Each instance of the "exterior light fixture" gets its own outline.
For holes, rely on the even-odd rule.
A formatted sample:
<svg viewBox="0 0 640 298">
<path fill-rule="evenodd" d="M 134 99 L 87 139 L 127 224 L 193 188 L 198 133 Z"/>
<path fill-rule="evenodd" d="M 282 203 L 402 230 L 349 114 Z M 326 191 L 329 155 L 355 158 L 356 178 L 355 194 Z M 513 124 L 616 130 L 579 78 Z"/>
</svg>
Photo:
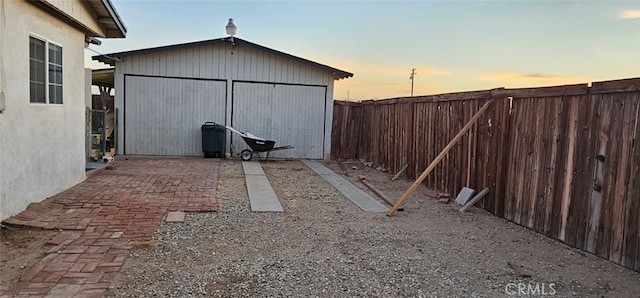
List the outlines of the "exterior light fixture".
<svg viewBox="0 0 640 298">
<path fill-rule="evenodd" d="M 233 22 L 233 18 L 230 18 L 228 23 L 225 28 L 226 30 L 227 35 L 230 35 L 230 39 L 232 43 L 233 41 L 233 36 L 236 35 L 237 31 L 237 27 L 236 26 Z"/>
</svg>

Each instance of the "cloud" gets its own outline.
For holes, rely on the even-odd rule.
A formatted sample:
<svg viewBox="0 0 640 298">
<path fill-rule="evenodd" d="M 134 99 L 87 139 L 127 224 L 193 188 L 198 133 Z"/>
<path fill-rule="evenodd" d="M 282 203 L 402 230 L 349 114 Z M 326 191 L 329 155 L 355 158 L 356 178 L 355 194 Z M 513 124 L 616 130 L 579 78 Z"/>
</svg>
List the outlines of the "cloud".
<svg viewBox="0 0 640 298">
<path fill-rule="evenodd" d="M 623 19 L 635 19 L 640 18 L 640 9 L 626 9 L 628 10 L 623 10 L 618 14 L 618 18 Z"/>
<path fill-rule="evenodd" d="M 523 77 L 532 78 L 547 78 L 551 77 L 551 76 L 540 74 L 526 74 L 522 75 Z"/>
<path fill-rule="evenodd" d="M 514 72 L 489 72 L 487 73 L 481 73 L 480 76 L 481 80 L 498 82 L 502 84 L 506 87 L 538 86 L 543 85 L 557 85 L 568 84 L 587 83 L 593 81 L 593 79 L 584 77 L 577 77 L 556 75 L 540 74 L 539 73 L 525 74 Z"/>
</svg>

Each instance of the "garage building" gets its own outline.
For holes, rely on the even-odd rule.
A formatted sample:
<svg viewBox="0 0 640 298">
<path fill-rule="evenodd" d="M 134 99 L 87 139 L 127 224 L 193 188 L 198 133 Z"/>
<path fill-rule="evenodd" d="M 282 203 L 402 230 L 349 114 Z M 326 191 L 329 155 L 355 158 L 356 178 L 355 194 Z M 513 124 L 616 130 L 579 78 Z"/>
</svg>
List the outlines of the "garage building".
<svg viewBox="0 0 640 298">
<path fill-rule="evenodd" d="M 292 145 L 295 149 L 273 152 L 273 157 L 322 159 L 329 157 L 330 149 L 333 103 L 333 81 L 353 77 L 351 73 L 278 51 L 237 38 L 221 38 L 217 39 L 93 56 L 93 59 L 115 66 L 115 105 L 118 110 L 117 121 L 117 155 L 132 155 L 202 156 L 200 125 L 208 121 L 229 125 L 241 131 L 250 132 L 258 136 L 277 141 L 276 146 Z M 243 140 L 227 132 L 226 153 L 240 152 L 247 147 Z"/>
</svg>

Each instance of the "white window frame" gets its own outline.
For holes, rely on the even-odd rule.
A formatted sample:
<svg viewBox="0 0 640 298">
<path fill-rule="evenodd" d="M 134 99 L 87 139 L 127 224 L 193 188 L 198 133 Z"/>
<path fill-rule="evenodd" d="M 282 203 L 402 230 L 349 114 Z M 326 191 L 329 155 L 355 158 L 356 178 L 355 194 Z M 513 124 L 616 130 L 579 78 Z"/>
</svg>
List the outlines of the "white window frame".
<svg viewBox="0 0 640 298">
<path fill-rule="evenodd" d="M 60 44 L 56 42 L 53 42 L 48 39 L 38 35 L 30 33 L 29 38 L 34 38 L 39 40 L 45 43 L 45 59 L 44 63 L 45 67 L 45 102 L 31 102 L 31 94 L 29 94 L 29 103 L 35 105 L 51 105 L 60 106 L 64 105 L 65 100 L 64 99 L 64 47 Z M 49 56 L 49 46 L 52 45 L 59 47 L 61 49 L 63 57 L 62 64 L 57 64 L 50 61 Z M 54 66 L 54 65 L 62 68 L 62 74 L 63 78 L 61 84 L 51 83 L 49 74 L 50 72 L 50 66 Z M 50 86 L 62 86 L 62 97 L 61 99 L 62 103 L 52 103 L 50 99 L 50 91 L 49 93 Z M 31 69 L 29 69 L 29 77 L 31 74 Z M 31 56 L 29 52 L 29 59 L 31 59 Z M 31 88 L 29 86 L 29 92 L 31 92 Z"/>
</svg>

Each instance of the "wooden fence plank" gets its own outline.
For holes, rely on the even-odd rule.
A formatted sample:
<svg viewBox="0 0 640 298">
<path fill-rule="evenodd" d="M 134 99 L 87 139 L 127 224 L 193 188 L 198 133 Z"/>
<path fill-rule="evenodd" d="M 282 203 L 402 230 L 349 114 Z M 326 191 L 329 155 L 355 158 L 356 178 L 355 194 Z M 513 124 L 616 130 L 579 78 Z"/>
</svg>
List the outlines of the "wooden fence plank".
<svg viewBox="0 0 640 298">
<path fill-rule="evenodd" d="M 563 192 L 561 208 L 561 216 L 562 214 L 561 225 L 559 235 L 559 239 L 565 242 L 568 222 L 569 210 L 572 201 L 570 190 L 574 175 L 574 162 L 573 157 L 568 157 L 566 160 L 567 162 L 565 167 L 566 177 L 563 187 Z M 579 106 L 576 99 L 572 97 L 570 106 L 569 123 L 569 137 L 568 154 L 571 156 L 575 153 L 576 147 L 577 126 Z"/>
<path fill-rule="evenodd" d="M 593 186 L 593 178 L 595 174 L 595 157 L 597 137 L 597 120 L 599 101 L 591 95 L 579 97 L 580 112 L 579 129 L 577 139 L 578 145 L 578 154 L 574 158 L 576 165 L 576 179 L 573 188 L 574 197 L 578 198 L 570 211 L 570 219 L 573 224 L 572 229 L 575 236 L 573 246 L 583 249 L 586 247 L 587 233 L 587 228 L 589 220 L 590 204 L 589 200 Z"/>
<path fill-rule="evenodd" d="M 433 170 L 449 151 L 476 122 L 485 111 L 490 107 L 494 100 L 492 98 L 483 106 L 477 114 L 472 117 L 466 125 L 458 133 L 431 163 L 409 188 L 389 211 L 387 214 L 388 216 L 392 216 L 397 210 L 408 198 L 415 190 Z"/>
<path fill-rule="evenodd" d="M 478 148 L 478 164 L 480 167 L 480 173 L 478 181 L 473 188 L 478 192 L 487 185 L 488 178 L 487 176 L 489 165 L 487 161 L 489 157 L 489 152 L 487 147 L 489 136 L 489 132 L 486 126 L 488 114 L 492 111 L 488 111 L 482 115 L 474 127 L 477 133 L 479 147 Z M 486 208 L 486 202 L 484 199 L 475 204 L 478 208 Z M 492 110 L 496 108 L 494 106 Z"/>
<path fill-rule="evenodd" d="M 455 145 L 455 153 L 452 157 L 453 167 L 453 171 L 446 169 L 450 174 L 449 176 L 450 192 L 454 193 L 463 187 L 464 175 L 463 155 L 464 151 L 463 143 L 467 139 L 466 135 Z M 454 122 L 451 123 L 451 131 L 454 132 L 459 131 L 462 127 L 462 123 L 466 123 L 463 114 L 463 107 L 464 101 L 451 102 L 453 108 L 450 113 Z"/>
<path fill-rule="evenodd" d="M 429 103 L 442 102 L 457 101 L 474 100 L 490 98 L 492 93 L 495 90 L 501 90 L 505 88 L 499 88 L 499 89 L 476 91 L 471 91 L 450 93 L 433 95 L 406 97 L 400 97 L 377 100 L 368 100 L 361 102 L 365 104 L 371 104 L 379 106 L 384 105 L 393 105 L 413 102 L 414 103 Z"/>
<path fill-rule="evenodd" d="M 396 106 L 395 120 L 396 124 L 396 131 L 398 135 L 398 139 L 395 143 L 395 147 L 390 154 L 391 157 L 394 158 L 394 162 L 388 168 L 390 173 L 395 173 L 401 169 L 406 162 L 407 156 L 408 151 L 406 147 L 407 142 L 406 135 L 407 131 L 407 127 L 409 116 L 406 112 L 405 106 L 408 104 L 404 103 Z"/>
<path fill-rule="evenodd" d="M 505 217 L 505 209 L 506 187 L 508 183 L 508 174 L 507 172 L 509 161 L 506 157 L 510 156 L 510 125 L 511 121 L 510 106 L 510 100 L 504 100 L 502 103 L 500 115 L 501 118 L 499 127 L 500 131 L 499 135 L 500 145 L 497 156 L 499 157 L 496 169 L 497 173 L 496 178 L 496 189 L 491 192 L 497 205 L 495 214 L 502 217 Z"/>
<path fill-rule="evenodd" d="M 627 102 L 632 105 L 627 108 L 633 111 L 630 119 L 633 123 L 632 130 L 632 144 L 629 149 L 630 153 L 630 159 L 629 166 L 627 167 L 629 178 L 625 196 L 624 216 L 625 218 L 622 249 L 622 258 L 620 264 L 628 268 L 633 268 L 637 258 L 636 253 L 640 248 L 640 194 L 640 165 L 640 151 L 635 141 L 640 132 L 640 130 L 637 124 L 640 111 L 640 93 L 634 94 L 628 94 Z"/>
<path fill-rule="evenodd" d="M 413 122 L 415 127 L 413 131 L 413 135 L 409 142 L 411 142 L 413 149 L 413 157 L 414 163 L 409 165 L 407 172 L 407 177 L 413 177 L 417 176 L 416 174 L 418 165 L 422 163 L 421 152 L 421 147 L 417 146 L 420 141 L 419 141 L 422 137 L 427 135 L 425 129 L 422 124 L 427 121 L 426 119 L 425 110 L 422 106 L 422 104 L 413 103 L 413 109 L 414 113 Z M 423 140 L 424 143 L 428 142 L 427 140 Z"/>
<path fill-rule="evenodd" d="M 633 269 L 639 272 L 640 272 L 640 236 L 637 235 L 640 235 L 640 220 L 638 220 L 638 224 L 636 230 L 636 244 L 635 248 L 636 254 L 635 262 L 635 266 Z M 635 218 L 639 218 L 637 217 L 640 216 L 640 213 L 636 208 L 636 215 L 639 215 Z"/>
<path fill-rule="evenodd" d="M 418 162 L 416 164 L 413 168 L 412 175 L 408 177 L 413 178 L 419 176 L 420 170 L 427 162 L 428 152 L 434 140 L 434 137 L 432 133 L 433 125 L 426 125 L 431 121 L 430 108 L 429 104 L 423 103 L 416 103 L 416 107 L 420 112 L 421 117 L 415 119 L 420 122 L 419 131 L 416 131 L 417 137 L 413 139 L 414 145 L 416 148 L 416 153 Z M 426 185 L 432 187 L 431 181 L 426 181 Z M 424 139 L 423 143 L 419 141 Z"/>
<path fill-rule="evenodd" d="M 544 87 L 509 89 L 497 89 L 492 92 L 492 96 L 499 97 L 529 98 L 538 98 L 560 96 L 585 95 L 589 89 L 588 84 L 576 84 L 570 85 Z"/>
<path fill-rule="evenodd" d="M 433 142 L 433 146 L 429 158 L 425 161 L 428 166 L 429 160 L 433 160 L 433 158 L 437 155 L 436 148 L 442 148 L 441 142 L 443 137 L 442 131 L 442 127 L 441 106 L 445 103 L 441 103 L 437 102 L 432 107 L 432 111 L 435 121 L 431 122 L 434 130 Z M 442 190 L 440 183 L 440 178 L 438 174 L 438 169 L 433 174 L 432 187 L 438 190 Z"/>
<path fill-rule="evenodd" d="M 610 93 L 625 92 L 640 91 L 640 78 L 629 78 L 631 79 L 626 79 L 610 81 L 600 82 L 593 82 L 592 84 L 591 93 L 595 94 L 602 93 Z"/>
<path fill-rule="evenodd" d="M 478 164 L 479 166 L 478 145 L 477 143 L 480 138 L 479 130 L 478 125 L 474 125 L 468 132 L 468 137 L 472 137 L 469 141 L 469 146 L 467 154 L 468 158 L 468 168 L 470 172 L 467 178 L 469 182 L 468 185 L 472 188 L 476 189 L 479 187 L 480 175 L 476 175 L 476 173 L 479 173 Z M 465 121 L 468 121 L 478 109 L 479 100 L 467 100 L 465 106 Z M 454 195 L 458 193 L 456 192 Z"/>
<path fill-rule="evenodd" d="M 589 121 L 590 113 L 590 107 L 588 98 L 583 96 L 572 96 L 570 100 L 572 104 L 577 106 L 578 113 L 576 120 L 576 131 L 575 136 L 576 144 L 575 151 L 567 157 L 573 159 L 574 168 L 572 175 L 572 182 L 569 191 L 569 193 L 572 198 L 569 207 L 564 241 L 569 245 L 575 247 L 581 247 L 583 242 L 584 234 L 585 215 L 588 211 L 586 202 L 587 192 L 584 191 L 589 188 L 591 177 L 590 161 L 589 154 L 591 156 L 589 140 L 589 134 L 583 132 Z"/>
<path fill-rule="evenodd" d="M 501 110 L 504 105 L 502 104 L 508 100 L 500 100 L 489 112 L 485 114 L 485 119 L 484 124 L 487 131 L 487 141 L 488 143 L 486 147 L 488 152 L 486 161 L 487 165 L 486 174 L 487 178 L 485 186 L 476 190 L 479 190 L 487 186 L 491 191 L 481 200 L 483 204 L 483 208 L 490 212 L 495 213 L 496 211 L 496 191 L 498 182 L 497 179 L 497 171 L 498 165 L 502 157 L 498 156 L 500 143 L 500 134 L 499 130 L 501 114 L 505 111 Z"/>
<path fill-rule="evenodd" d="M 558 240 L 559 238 L 562 222 L 561 210 L 563 193 L 564 189 L 563 186 L 568 178 L 566 169 L 567 159 L 569 152 L 569 128 L 570 101 L 561 96 L 560 101 L 561 103 L 558 118 L 559 132 L 557 144 L 558 148 L 558 153 L 555 163 L 557 166 L 556 172 L 560 175 L 554 180 L 552 202 L 552 212 L 550 222 L 549 236 Z"/>
<path fill-rule="evenodd" d="M 531 107 L 531 99 L 518 99 L 519 105 L 517 105 L 518 114 L 520 121 L 518 124 L 518 129 L 516 130 L 518 142 L 515 153 L 514 166 L 517 171 L 514 177 L 516 177 L 514 211 L 514 222 L 523 225 L 522 218 L 523 220 L 524 207 L 527 199 L 525 189 L 529 178 L 526 170 L 528 166 L 528 158 L 529 146 L 528 144 L 530 136 L 528 135 L 527 128 L 530 122 L 530 115 L 529 111 Z"/>
<path fill-rule="evenodd" d="M 454 193 L 463 186 L 462 182 L 464 181 L 464 171 L 463 160 L 464 146 L 463 148 L 464 141 L 467 139 L 465 135 L 456 145 L 454 154 L 452 155 L 452 162 L 453 170 L 447 168 L 450 191 Z M 452 102 L 452 109 L 450 112 L 450 116 L 453 121 L 451 122 L 451 131 L 459 131 L 461 128 L 461 123 L 465 123 L 463 116 L 463 107 L 464 101 L 458 101 L 456 102 Z"/>
<path fill-rule="evenodd" d="M 405 171 L 412 172 L 409 170 L 416 162 L 415 158 L 416 156 L 416 143 L 414 138 L 415 130 L 415 102 L 409 102 L 406 107 L 406 112 L 409 116 L 407 126 L 407 135 L 405 140 L 407 147 L 407 158 L 404 166 L 407 166 L 408 169 Z"/>
<path fill-rule="evenodd" d="M 450 171 L 448 170 L 452 165 L 452 151 L 455 151 L 456 143 L 451 149 L 450 153 L 445 155 L 442 161 L 438 166 L 438 172 L 441 178 L 441 187 L 440 189 L 447 192 L 451 192 L 450 186 L 448 184 L 450 174 L 448 175 Z M 452 129 L 451 124 L 452 123 L 451 114 L 452 103 L 446 102 L 445 104 L 446 106 L 442 114 L 442 119 L 443 127 L 442 131 L 444 136 L 442 139 L 442 142 L 446 142 L 446 140 L 450 140 L 450 134 Z"/>
<path fill-rule="evenodd" d="M 523 170 L 524 176 L 524 181 L 522 191 L 521 216 L 520 224 L 524 226 L 532 228 L 529 224 L 529 216 L 532 211 L 531 208 L 535 205 L 536 199 L 535 190 L 538 182 L 536 177 L 537 175 L 536 164 L 537 152 L 537 142 L 541 142 L 540 135 L 541 127 L 541 121 L 537 120 L 538 116 L 537 110 L 540 105 L 539 103 L 539 99 L 533 98 L 527 99 L 528 106 L 526 114 L 527 124 L 524 128 L 525 130 L 525 153 L 524 151 L 525 167 Z"/>
<path fill-rule="evenodd" d="M 594 155 L 594 172 L 592 184 L 592 189 L 590 199 L 587 227 L 586 251 L 595 254 L 597 249 L 596 244 L 600 236 L 600 226 L 602 214 L 602 204 L 604 188 L 605 164 L 605 159 L 607 154 L 609 135 L 609 128 L 611 116 L 611 105 L 605 102 L 602 95 L 594 95 L 592 96 L 598 103 L 598 116 L 596 122 L 597 126 L 593 128 L 597 133 L 595 143 L 596 143 Z"/>
<path fill-rule="evenodd" d="M 537 105 L 537 110 L 538 116 L 536 120 L 536 125 L 537 129 L 536 136 L 536 147 L 533 152 L 536 156 L 535 168 L 535 182 L 532 182 L 532 195 L 533 199 L 531 203 L 528 226 L 532 229 L 537 230 L 544 230 L 545 198 L 544 194 L 548 180 L 547 178 L 549 170 L 549 161 L 551 157 L 551 150 L 550 141 L 552 137 L 553 130 L 549 127 L 554 123 L 548 119 L 553 119 L 551 110 L 553 98 L 545 98 L 541 103 Z"/>
<path fill-rule="evenodd" d="M 635 106 L 631 101 L 626 99 L 625 92 L 617 95 L 621 100 L 621 139 L 617 142 L 621 143 L 619 162 L 616 171 L 616 183 L 613 198 L 611 243 L 610 247 L 609 260 L 618 263 L 622 263 L 622 247 L 624 240 L 624 234 L 625 212 L 624 208 L 626 204 L 625 200 L 629 175 L 629 158 L 633 134 L 631 121 L 636 119 L 631 119 L 632 115 L 635 114 Z"/>
<path fill-rule="evenodd" d="M 551 151 L 548 162 L 547 178 L 545 182 L 545 188 L 543 193 L 544 197 L 544 212 L 540 221 L 541 228 L 540 231 L 546 235 L 550 235 L 553 209 L 554 195 L 554 184 L 556 180 L 556 173 L 559 167 L 557 163 L 559 148 L 560 134 L 561 124 L 559 116 L 561 112 L 562 102 L 562 98 L 552 97 L 548 105 L 549 107 L 548 121 L 551 126 L 549 145 Z"/>
<path fill-rule="evenodd" d="M 474 127 L 470 129 L 465 137 L 461 140 L 462 142 L 459 146 L 458 150 L 459 166 L 459 180 L 455 190 L 453 191 L 456 193 L 463 187 L 470 186 L 470 182 L 471 178 L 469 171 L 470 163 L 469 149 L 471 145 L 470 140 L 475 137 Z M 466 123 L 472 116 L 468 110 L 469 100 L 465 101 L 459 102 L 459 119 L 457 127 L 458 130 L 462 128 L 462 123 Z"/>
<path fill-rule="evenodd" d="M 475 133 L 474 126 L 469 132 L 465 141 L 464 147 L 466 152 L 464 152 L 464 165 L 466 169 L 463 182 L 465 181 L 464 185 L 471 186 L 472 180 L 471 182 L 472 174 L 471 176 L 472 170 L 472 147 L 473 149 L 472 141 L 475 137 Z M 470 115 L 469 109 L 470 101 L 465 101 L 463 108 L 463 116 L 465 123 L 469 117 L 470 119 L 469 113 Z"/>
<path fill-rule="evenodd" d="M 448 120 L 445 114 L 448 110 L 449 102 L 442 102 L 438 104 L 438 108 L 437 113 L 438 117 L 438 121 L 436 122 L 438 135 L 437 140 L 436 147 L 434 147 L 434 153 L 437 153 L 438 148 L 442 148 L 444 147 L 443 143 L 447 140 L 448 135 L 447 124 L 449 124 L 444 121 Z M 445 191 L 444 184 L 444 178 L 442 174 L 444 171 L 444 166 L 442 161 L 434 168 L 434 175 L 436 179 L 436 186 L 435 186 L 437 190 Z M 443 156 L 443 161 L 447 157 Z"/>
<path fill-rule="evenodd" d="M 594 83 L 591 88 L 583 84 L 542 88 L 502 89 L 431 96 L 351 103 L 335 102 L 332 143 L 332 158 L 365 159 L 384 166 L 393 172 L 407 165 L 407 177 L 414 178 L 438 156 L 446 141 L 492 96 L 514 96 L 511 102 L 503 101 L 486 113 L 432 170 L 423 183 L 427 186 L 454 194 L 464 185 L 479 189 L 487 185 L 492 191 L 477 206 L 549 236 L 640 272 L 640 150 L 635 139 L 640 132 L 636 120 L 640 103 L 640 78 Z"/>
<path fill-rule="evenodd" d="M 426 107 L 422 104 L 414 103 L 413 106 L 414 112 L 414 116 L 413 121 L 414 125 L 413 136 L 410 140 L 413 148 L 414 162 L 413 164 L 409 164 L 409 168 L 407 170 L 407 177 L 416 177 L 418 171 L 419 165 L 423 163 L 424 153 L 423 149 L 429 141 L 427 140 L 428 136 L 428 133 L 424 124 L 428 121 L 427 117 L 427 111 Z M 419 144 L 423 144 L 423 146 L 419 146 Z"/>
<path fill-rule="evenodd" d="M 406 149 L 406 141 L 405 137 L 406 131 L 406 126 L 408 115 L 405 115 L 404 104 L 400 105 L 396 105 L 394 108 L 394 113 L 392 122 L 395 132 L 397 136 L 397 140 L 394 140 L 394 143 L 389 154 L 390 162 L 386 169 L 387 169 L 389 173 L 395 172 L 397 168 L 401 167 L 397 164 L 401 163 L 401 160 L 406 159 L 407 150 Z"/>
<path fill-rule="evenodd" d="M 437 108 L 438 104 L 429 103 L 425 104 L 427 108 L 426 114 L 427 116 L 427 121 L 424 122 L 423 125 L 428 133 L 425 137 L 426 141 L 426 147 L 419 148 L 422 153 L 422 161 L 419 168 L 416 169 L 416 173 L 415 177 L 419 176 L 422 170 L 435 155 L 433 153 L 436 149 L 437 144 L 439 136 L 437 133 L 437 130 L 439 126 L 437 115 Z M 433 188 L 436 188 L 435 181 L 435 175 L 426 184 Z"/>
<path fill-rule="evenodd" d="M 486 126 L 486 114 L 483 114 L 477 124 L 475 125 L 478 137 L 477 141 L 478 143 L 478 148 L 476 157 L 477 159 L 478 173 L 482 173 L 477 177 L 479 178 L 475 189 L 478 190 L 483 188 L 487 186 L 488 180 L 487 174 L 488 162 L 488 149 L 486 145 L 488 144 L 488 132 Z M 476 205 L 479 207 L 484 209 L 484 200 L 483 200 Z"/>
<path fill-rule="evenodd" d="M 360 141 L 362 145 L 359 148 L 365 160 L 371 161 L 374 153 L 372 141 L 374 137 L 373 123 L 376 116 L 378 116 L 374 114 L 374 105 L 364 105 L 363 115 L 367 120 L 362 122 L 364 126 L 363 129 L 364 133 L 361 135 L 363 136 Z"/>
<path fill-rule="evenodd" d="M 619 99 L 610 94 L 606 94 L 602 97 L 606 105 L 611 105 L 611 111 L 610 118 L 608 121 L 610 124 L 607 134 L 611 140 L 606 144 L 608 153 L 604 158 L 604 189 L 601 210 L 600 226 L 596 238 L 596 254 L 601 257 L 609 259 L 610 246 L 613 216 L 612 212 L 614 203 L 615 189 L 616 180 L 615 178 L 620 150 L 619 142 L 621 138 L 621 104 Z M 603 121 L 607 121 L 605 118 Z"/>
<path fill-rule="evenodd" d="M 530 153 L 528 153 L 531 157 L 530 173 L 532 177 L 529 181 L 529 192 L 525 193 L 530 197 L 527 213 L 527 219 L 525 223 L 526 226 L 533 229 L 536 211 L 536 207 L 538 202 L 538 188 L 540 183 L 543 164 L 543 155 L 547 152 L 544 152 L 543 143 L 545 128 L 544 130 L 545 118 L 544 108 L 546 105 L 546 99 L 540 104 L 535 104 L 533 108 L 530 112 L 532 112 L 533 121 L 531 127 L 534 129 L 532 139 L 532 147 Z"/>
<path fill-rule="evenodd" d="M 509 162 L 507 166 L 507 176 L 511 178 L 506 187 L 505 194 L 505 218 L 515 222 L 516 202 L 517 183 L 519 179 L 517 175 L 520 169 L 517 158 L 520 145 L 520 133 L 521 127 L 520 108 L 519 108 L 521 101 L 513 99 L 512 106 L 512 116 L 510 119 L 510 129 L 509 134 L 511 137 L 511 144 L 509 154 L 506 158 Z"/>
</svg>

